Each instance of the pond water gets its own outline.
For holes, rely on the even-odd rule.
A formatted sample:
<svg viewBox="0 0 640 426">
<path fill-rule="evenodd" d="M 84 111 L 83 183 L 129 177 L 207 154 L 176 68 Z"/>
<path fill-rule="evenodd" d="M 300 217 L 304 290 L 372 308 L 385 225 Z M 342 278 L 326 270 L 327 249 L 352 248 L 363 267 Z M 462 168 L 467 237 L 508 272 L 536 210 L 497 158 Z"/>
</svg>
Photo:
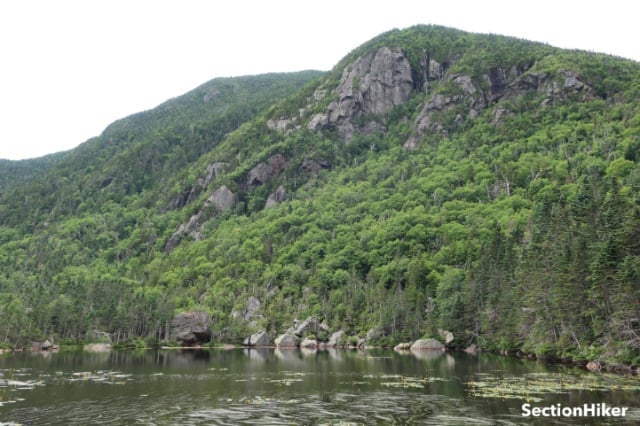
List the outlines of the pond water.
<svg viewBox="0 0 640 426">
<path fill-rule="evenodd" d="M 269 349 L 172 350 L 98 353 L 11 353 L 0 355 L 0 424 L 52 425 L 56 424 L 175 425 L 385 424 L 419 424 L 434 425 L 551 424 L 550 418 L 522 417 L 522 404 L 529 403 L 531 408 L 548 406 L 577 407 L 593 403 L 628 408 L 624 418 L 560 417 L 552 420 L 557 424 L 640 424 L 640 378 L 591 373 L 577 369 L 543 365 L 538 362 L 483 354 L 476 356 L 435 352 L 403 354 L 382 350 L 355 351 L 333 350 L 315 352 Z"/>
</svg>

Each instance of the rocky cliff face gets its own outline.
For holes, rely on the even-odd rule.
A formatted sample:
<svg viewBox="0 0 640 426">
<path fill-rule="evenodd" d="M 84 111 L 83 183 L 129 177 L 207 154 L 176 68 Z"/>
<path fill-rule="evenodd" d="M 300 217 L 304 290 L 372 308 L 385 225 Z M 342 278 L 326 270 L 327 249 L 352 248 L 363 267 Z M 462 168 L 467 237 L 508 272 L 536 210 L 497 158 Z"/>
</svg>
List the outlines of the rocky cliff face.
<svg viewBox="0 0 640 426">
<path fill-rule="evenodd" d="M 508 70 L 504 68 L 492 68 L 475 80 L 471 75 L 445 74 L 444 79 L 451 87 L 446 93 L 435 93 L 424 105 L 414 123 L 414 131 L 404 144 L 406 149 L 415 149 L 422 138 L 429 133 L 446 133 L 445 127 L 439 118 L 439 113 L 456 110 L 455 124 L 462 125 L 466 120 L 476 118 L 481 111 L 493 105 L 518 98 L 532 92 L 545 95 L 540 104 L 540 108 L 557 101 L 561 101 L 573 94 L 581 95 L 583 100 L 595 96 L 595 91 L 583 82 L 578 74 L 569 70 L 563 70 L 559 77 L 514 66 Z M 506 108 L 495 108 L 492 124 L 499 125 L 504 117 L 514 114 Z"/>
<path fill-rule="evenodd" d="M 595 90 L 585 83 L 577 72 L 567 69 L 551 73 L 539 70 L 535 61 L 477 70 L 472 74 L 463 66 L 464 56 L 454 52 L 439 62 L 425 50 L 417 66 L 412 66 L 406 54 L 401 48 L 384 46 L 359 57 L 343 69 L 340 79 L 332 90 L 329 80 L 324 82 L 306 100 L 307 104 L 293 116 L 267 120 L 266 125 L 269 130 L 289 134 L 305 126 L 312 131 L 334 130 L 347 143 L 358 133 L 385 133 L 389 114 L 395 108 L 406 103 L 414 96 L 422 96 L 422 101 L 414 111 L 408 111 L 404 119 L 412 122 L 411 129 L 403 145 L 406 150 L 415 150 L 428 135 L 445 135 L 491 108 L 490 124 L 498 126 L 516 113 L 509 102 L 533 93 L 542 108 L 575 96 L 585 100 L 595 97 Z M 186 233 L 198 240 L 203 224 L 212 216 L 211 211 L 224 212 L 234 206 L 238 197 L 223 185 L 211 195 L 199 211 L 179 227 L 164 248 L 169 252 Z M 289 166 L 289 160 L 279 153 L 257 164 L 236 184 L 249 194 L 261 185 L 268 185 Z M 205 173 L 190 190 L 172 201 L 167 209 L 179 208 L 195 200 L 201 192 L 228 167 L 227 163 L 217 162 L 209 165 Z M 321 160 L 304 159 L 300 169 L 313 175 L 332 166 Z M 268 196 L 264 208 L 275 207 L 287 198 L 287 190 L 282 185 Z M 318 110 L 319 103 L 327 101 L 327 97 L 333 100 L 323 110 L 312 115 L 308 111 Z"/>
<path fill-rule="evenodd" d="M 394 107 L 407 101 L 414 87 L 411 66 L 401 49 L 397 48 L 382 47 L 375 52 L 359 58 L 350 66 L 344 69 L 340 83 L 333 93 L 338 95 L 338 100 L 330 103 L 326 112 L 316 114 L 308 124 L 308 129 L 319 130 L 329 127 L 335 127 L 343 138 L 347 141 L 352 138 L 358 125 L 356 121 L 366 115 L 371 114 L 383 117 Z M 376 130 L 383 129 L 383 124 L 377 120 L 372 119 L 373 123 L 367 123 L 369 129 Z"/>
<path fill-rule="evenodd" d="M 211 337 L 211 329 L 212 321 L 211 317 L 208 313 L 199 311 L 184 312 L 177 315 L 171 322 L 170 339 L 180 342 L 182 346 L 195 346 L 210 341 Z"/>
<path fill-rule="evenodd" d="M 484 110 L 495 104 L 515 99 L 531 92 L 545 95 L 540 107 L 564 99 L 573 94 L 581 95 L 584 100 L 595 96 L 595 91 L 583 82 L 579 74 L 571 70 L 564 70 L 555 75 L 535 70 L 535 63 L 515 64 L 508 67 L 492 67 L 473 75 L 455 72 L 455 64 L 462 59 L 462 55 L 452 54 L 442 64 L 434 59 L 426 51 L 418 69 L 413 69 L 404 52 L 400 48 L 382 47 L 376 51 L 360 57 L 344 69 L 339 83 L 330 95 L 339 99 L 329 103 L 326 111 L 314 114 L 308 121 L 307 129 L 314 130 L 336 129 L 339 135 L 347 142 L 358 132 L 368 133 L 385 131 L 386 115 L 394 108 L 407 102 L 414 92 L 425 93 L 425 99 L 413 123 L 413 130 L 403 146 L 407 149 L 415 149 L 422 138 L 431 133 L 446 134 L 446 127 L 439 116 L 455 111 L 455 125 L 462 125 L 466 120 L 475 118 Z M 499 125 L 504 118 L 513 114 L 506 108 L 495 108 L 493 125 Z M 322 86 L 312 97 L 318 101 L 328 95 Z"/>
<path fill-rule="evenodd" d="M 234 207 L 237 200 L 236 196 L 227 186 L 223 185 L 214 191 L 205 202 L 202 208 L 185 223 L 182 223 L 165 245 L 165 251 L 169 252 L 178 245 L 181 238 L 185 235 L 189 235 L 196 240 L 200 238 L 200 232 L 205 222 L 210 218 L 212 214 L 216 214 L 222 213 Z"/>
<path fill-rule="evenodd" d="M 266 161 L 258 163 L 247 175 L 246 181 L 248 188 L 266 183 L 273 177 L 281 173 L 287 167 L 287 162 L 284 156 L 280 154 L 275 154 Z"/>
<path fill-rule="evenodd" d="M 193 202 L 210 183 L 224 172 L 228 165 L 227 163 L 221 162 L 216 162 L 208 165 L 203 176 L 199 178 L 193 186 L 187 191 L 172 200 L 166 208 L 166 210 L 173 210 L 181 208 L 190 203 Z"/>
</svg>

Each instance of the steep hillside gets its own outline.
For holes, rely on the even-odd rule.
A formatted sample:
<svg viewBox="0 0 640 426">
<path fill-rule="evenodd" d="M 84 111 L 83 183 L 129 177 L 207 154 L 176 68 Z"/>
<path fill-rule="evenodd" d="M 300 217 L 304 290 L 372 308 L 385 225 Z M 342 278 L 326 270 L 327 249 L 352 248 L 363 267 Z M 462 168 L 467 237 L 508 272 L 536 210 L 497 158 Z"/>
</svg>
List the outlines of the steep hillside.
<svg viewBox="0 0 640 426">
<path fill-rule="evenodd" d="M 280 98 L 289 95 L 320 74 L 317 70 L 289 74 L 272 74 L 231 78 L 217 78 L 181 96 L 166 102 L 154 109 L 127 117 L 112 124 L 99 136 L 68 152 L 55 163 L 48 162 L 47 173 L 31 173 L 35 179 L 23 180 L 17 189 L 0 200 L 4 209 L 0 211 L 0 223 L 17 226 L 27 223 L 32 225 L 83 212 L 100 211 L 103 205 L 110 201 L 121 204 L 128 195 L 137 198 L 143 191 L 160 192 L 164 183 L 178 173 L 184 173 L 187 167 L 218 144 L 228 134 Z M 9 162 L 0 165 L 0 176 L 10 176 L 16 164 Z M 22 161 L 23 168 L 44 169 L 36 165 L 44 162 L 46 158 Z M 5 206 L 12 206 L 9 212 Z M 12 177 L 14 185 L 18 181 Z"/>
<path fill-rule="evenodd" d="M 67 152 L 61 152 L 34 159 L 22 160 L 8 160 L 0 159 L 0 193 L 10 191 L 16 187 L 21 185 L 30 180 L 31 178 L 47 171 L 66 156 Z"/>
<path fill-rule="evenodd" d="M 389 345 L 450 329 L 459 348 L 473 343 L 485 349 L 518 350 L 539 355 L 640 363 L 640 205 L 638 200 L 640 132 L 640 64 L 606 55 L 564 50 L 512 38 L 471 34 L 441 27 L 419 26 L 385 33 L 351 52 L 332 70 L 289 96 L 224 130 L 205 148 L 189 140 L 198 125 L 192 115 L 160 110 L 136 131 L 119 122 L 105 131 L 100 143 L 125 140 L 140 131 L 156 133 L 170 121 L 183 131 L 150 139 L 157 142 L 120 156 L 115 151 L 98 162 L 80 148 L 65 164 L 85 163 L 73 173 L 59 173 L 3 196 L 0 218 L 0 290 L 5 301 L 2 316 L 13 319 L 4 339 L 11 342 L 37 335 L 80 340 L 96 327 L 120 338 L 168 338 L 168 324 L 177 312 L 200 310 L 212 315 L 215 340 L 237 341 L 262 328 L 274 338 L 295 320 L 314 316 L 355 339 Z M 180 146 L 181 161 L 167 161 L 168 149 L 152 149 L 159 144 Z"/>
</svg>

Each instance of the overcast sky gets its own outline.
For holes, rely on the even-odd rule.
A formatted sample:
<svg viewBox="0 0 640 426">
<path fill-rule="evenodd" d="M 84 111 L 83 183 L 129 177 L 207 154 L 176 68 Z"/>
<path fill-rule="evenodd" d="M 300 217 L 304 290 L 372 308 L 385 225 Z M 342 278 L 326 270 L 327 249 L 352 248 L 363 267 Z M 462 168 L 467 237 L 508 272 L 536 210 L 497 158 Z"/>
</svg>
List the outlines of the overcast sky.
<svg viewBox="0 0 640 426">
<path fill-rule="evenodd" d="M 333 0 L 249 1 L 80 0 L 17 0 L 0 2 L 0 158 L 9 159 L 31 158 L 72 148 L 101 132 L 113 121 L 133 113 L 152 108 L 168 99 L 182 94 L 215 77 L 315 69 L 327 71 L 352 49 L 384 31 L 420 24 L 438 24 L 473 32 L 503 34 L 547 43 L 555 46 L 601 52 L 640 60 L 640 26 L 637 22 L 640 6 L 629 0 L 610 0 L 606 2 L 545 0 L 531 2 L 509 1 L 426 1 L 422 0 L 366 1 Z"/>
</svg>

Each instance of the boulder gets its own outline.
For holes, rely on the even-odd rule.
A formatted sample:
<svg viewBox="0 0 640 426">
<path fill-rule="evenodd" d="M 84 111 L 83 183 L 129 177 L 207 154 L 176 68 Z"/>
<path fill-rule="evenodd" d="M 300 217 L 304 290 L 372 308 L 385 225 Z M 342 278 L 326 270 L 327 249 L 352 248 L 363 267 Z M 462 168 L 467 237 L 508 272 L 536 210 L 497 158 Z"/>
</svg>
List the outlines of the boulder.
<svg viewBox="0 0 640 426">
<path fill-rule="evenodd" d="M 41 343 L 41 349 L 46 351 L 52 349 L 53 345 L 48 339 Z"/>
<path fill-rule="evenodd" d="M 278 206 L 282 202 L 286 199 L 287 193 L 283 186 L 279 186 L 276 191 L 269 196 L 265 204 L 265 209 Z"/>
<path fill-rule="evenodd" d="M 302 337 L 303 335 L 312 334 L 317 335 L 318 331 L 322 329 L 319 320 L 315 317 L 309 317 L 302 322 L 297 325 L 294 321 L 294 327 L 292 327 L 292 334 L 297 335 L 295 336 Z"/>
<path fill-rule="evenodd" d="M 410 350 L 414 351 L 419 350 L 438 350 L 442 351 L 445 350 L 445 345 L 439 341 L 435 339 L 420 339 L 411 344 Z"/>
<path fill-rule="evenodd" d="M 243 344 L 246 346 L 258 346 L 262 347 L 270 345 L 270 340 L 267 333 L 263 331 L 255 333 L 250 336 L 244 340 Z"/>
<path fill-rule="evenodd" d="M 439 329 L 438 330 L 438 335 L 444 340 L 444 344 L 447 346 L 451 344 L 454 340 L 454 336 L 452 332 L 447 330 Z"/>
<path fill-rule="evenodd" d="M 216 208 L 218 212 L 224 212 L 234 207 L 236 202 L 236 195 L 225 185 L 221 185 L 207 200 L 204 206 L 212 205 Z"/>
<path fill-rule="evenodd" d="M 326 169 L 330 169 L 331 165 L 327 162 L 322 160 L 305 159 L 301 166 L 302 171 L 308 172 L 314 175 L 318 174 L 320 170 Z"/>
<path fill-rule="evenodd" d="M 384 331 L 377 327 L 375 327 L 370 329 L 367 333 L 365 337 L 365 341 L 369 343 L 370 342 L 378 339 L 384 336 Z"/>
<path fill-rule="evenodd" d="M 304 338 L 300 344 L 300 348 L 315 349 L 318 347 L 318 343 L 316 339 L 314 338 Z"/>
<path fill-rule="evenodd" d="M 328 348 L 329 347 L 335 347 L 339 346 L 344 345 L 345 341 L 345 332 L 342 330 L 332 333 L 327 343 Z"/>
<path fill-rule="evenodd" d="M 272 177 L 280 174 L 287 166 L 287 160 L 280 154 L 275 154 L 266 162 L 262 162 L 258 164 L 248 173 L 246 181 L 248 186 L 255 186 L 263 184 L 269 181 Z"/>
<path fill-rule="evenodd" d="M 178 341 L 184 346 L 195 346 L 207 342 L 211 340 L 211 332 L 210 327 L 212 323 L 211 317 L 208 313 L 199 311 L 179 313 L 171 322 L 170 339 Z"/>
<path fill-rule="evenodd" d="M 274 342 L 277 348 L 298 347 L 300 344 L 300 339 L 292 334 L 286 333 L 277 337 Z"/>
<path fill-rule="evenodd" d="M 107 343 L 96 343 L 94 344 L 88 344 L 84 346 L 84 350 L 90 352 L 107 352 L 112 350 L 112 345 Z"/>
<path fill-rule="evenodd" d="M 464 349 L 464 352 L 475 355 L 478 351 L 478 348 L 476 344 L 471 344 L 471 345 Z"/>
<path fill-rule="evenodd" d="M 397 344 L 394 348 L 395 351 L 406 351 L 410 350 L 412 344 L 408 342 L 404 342 L 406 343 L 401 343 Z"/>
<path fill-rule="evenodd" d="M 591 371 L 600 371 L 602 367 L 599 362 L 596 362 L 592 361 L 588 363 L 587 362 L 586 368 Z"/>
</svg>

